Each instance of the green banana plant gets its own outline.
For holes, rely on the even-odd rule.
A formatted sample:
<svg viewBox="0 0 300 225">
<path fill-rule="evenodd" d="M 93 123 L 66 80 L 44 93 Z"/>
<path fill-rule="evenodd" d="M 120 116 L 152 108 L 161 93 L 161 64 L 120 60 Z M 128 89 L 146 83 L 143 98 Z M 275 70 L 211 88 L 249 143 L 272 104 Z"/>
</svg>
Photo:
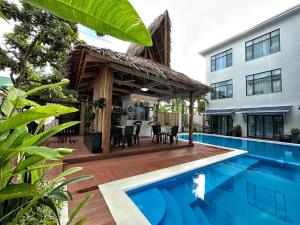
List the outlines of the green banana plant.
<svg viewBox="0 0 300 225">
<path fill-rule="evenodd" d="M 66 84 L 68 80 L 62 80 L 61 82 L 36 88 L 26 92 L 10 86 L 1 105 L 0 130 L 0 224 L 17 224 L 20 218 L 32 207 L 40 204 L 50 208 L 57 217 L 57 223 L 60 225 L 59 214 L 54 201 L 67 201 L 71 199 L 71 194 L 65 189 L 68 185 L 91 178 L 91 176 L 86 175 L 67 180 L 65 178 L 69 175 L 77 172 L 82 168 L 78 167 L 71 168 L 63 172 L 51 180 L 46 181 L 44 177 L 48 169 L 62 164 L 58 160 L 71 153 L 74 150 L 65 148 L 50 148 L 45 146 L 41 146 L 43 142 L 64 129 L 73 126 L 79 122 L 69 122 L 58 126 L 46 131 L 42 131 L 42 126 L 46 119 L 53 116 L 57 116 L 77 111 L 77 109 L 56 104 L 42 106 L 26 98 L 33 94 L 45 88 L 54 88 L 60 85 Z M 39 124 L 33 134 L 28 131 L 27 125 L 32 122 L 38 122 Z M 85 198 L 79 208 L 87 202 L 89 198 Z M 78 224 L 82 224 L 85 218 L 78 220 Z M 56 221 L 48 221 L 49 224 L 56 224 Z M 74 218 L 69 219 L 74 221 Z"/>
<path fill-rule="evenodd" d="M 152 39 L 146 27 L 136 11 L 128 0 L 62 0 L 22 0 L 25 2 L 31 4 L 47 11 L 63 19 L 81 24 L 94 30 L 98 33 L 107 34 L 125 41 L 129 41 L 148 46 L 152 46 Z"/>
</svg>

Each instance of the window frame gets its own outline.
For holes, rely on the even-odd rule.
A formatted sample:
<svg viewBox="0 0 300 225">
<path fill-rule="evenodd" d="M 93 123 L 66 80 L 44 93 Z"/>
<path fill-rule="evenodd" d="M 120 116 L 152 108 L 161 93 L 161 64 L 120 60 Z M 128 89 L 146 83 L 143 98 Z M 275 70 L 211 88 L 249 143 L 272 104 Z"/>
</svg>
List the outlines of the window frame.
<svg viewBox="0 0 300 225">
<path fill-rule="evenodd" d="M 264 34 L 252 39 L 245 42 L 245 60 L 246 62 L 263 57 L 269 55 L 276 53 L 280 51 L 281 51 L 281 39 L 280 35 L 281 33 L 280 28 L 279 28 Z M 269 52 L 270 52 L 269 54 L 254 58 L 254 45 L 260 43 L 267 40 L 270 40 Z M 271 39 L 278 36 L 279 38 L 279 47 L 278 51 L 272 53 L 271 50 L 272 43 Z M 247 47 L 248 47 L 251 46 L 252 54 L 252 55 L 251 59 L 247 59 Z M 264 39 L 256 43 L 254 43 L 254 41 L 267 35 L 269 35 L 268 39 Z M 279 31 L 279 34 L 278 34 L 274 36 L 270 35 L 274 32 L 277 32 L 275 31 Z M 252 44 L 248 46 L 247 45 L 248 42 L 252 42 Z"/>
<path fill-rule="evenodd" d="M 250 96 L 266 94 L 278 93 L 282 92 L 282 70 L 281 68 L 277 68 L 277 69 L 270 70 L 257 73 L 248 75 L 245 77 L 246 85 L 246 96 Z M 270 72 L 270 75 L 267 76 L 271 78 L 270 81 L 271 79 L 270 85 L 271 83 L 271 91 L 272 92 L 268 93 L 255 94 L 254 90 L 255 86 L 255 76 L 261 74 L 266 73 L 269 72 Z M 274 71 L 278 71 L 276 70 L 280 70 L 280 91 L 278 91 L 274 92 L 273 81 L 274 81 L 273 76 L 277 76 L 279 74 L 273 74 Z M 248 79 L 247 78 L 252 76 L 252 95 L 248 95 L 248 87 L 247 83 Z M 257 78 L 260 79 L 262 78 Z"/>
<path fill-rule="evenodd" d="M 226 68 L 231 67 L 233 64 L 233 49 L 231 48 L 216 54 L 210 57 L 210 68 L 211 72 L 214 72 L 219 71 Z M 216 67 L 216 60 L 220 58 L 221 58 L 224 57 L 226 58 L 226 67 L 217 70 Z M 228 55 L 230 55 L 231 53 L 231 65 L 227 66 L 228 61 L 227 60 Z M 220 55 L 224 54 L 225 52 L 225 55 L 220 57 L 217 56 Z M 230 51 L 231 51 L 230 53 L 226 53 Z M 213 64 L 214 66 L 214 71 L 213 68 Z M 214 62 L 214 63 L 211 62 L 215 61 Z"/>
<path fill-rule="evenodd" d="M 229 98 L 233 98 L 233 79 L 231 79 L 223 81 L 210 84 L 210 88 L 211 87 L 214 89 L 215 89 L 217 88 L 217 84 L 224 83 L 226 82 L 226 84 L 221 86 L 224 87 L 225 85 L 226 89 L 226 97 L 224 98 L 219 98 L 219 96 L 217 92 L 215 91 L 214 91 L 217 97 L 218 95 L 218 98 L 212 98 L 212 93 L 210 99 L 213 100 L 220 100 Z M 232 86 L 231 97 L 227 97 L 228 92 L 227 89 L 228 91 L 228 86 Z M 229 85 L 228 82 L 231 82 Z M 214 87 L 211 86 L 215 85 Z"/>
</svg>

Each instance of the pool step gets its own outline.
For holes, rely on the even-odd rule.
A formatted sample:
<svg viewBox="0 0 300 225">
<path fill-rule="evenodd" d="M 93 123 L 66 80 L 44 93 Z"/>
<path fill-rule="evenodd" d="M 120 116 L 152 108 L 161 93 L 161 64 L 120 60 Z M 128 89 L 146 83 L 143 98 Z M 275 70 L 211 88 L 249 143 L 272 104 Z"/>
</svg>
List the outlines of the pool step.
<svg viewBox="0 0 300 225">
<path fill-rule="evenodd" d="M 163 218 L 165 214 L 166 210 L 166 202 L 164 197 L 160 190 L 156 188 L 145 189 L 144 191 L 131 194 L 130 197 L 135 204 L 141 211 L 146 217 L 152 225 L 158 225 L 159 223 Z"/>
<path fill-rule="evenodd" d="M 166 202 L 166 211 L 164 216 L 159 225 L 183 225 L 183 221 L 182 214 L 181 210 L 177 202 L 174 198 L 169 192 L 169 191 L 165 189 L 162 189 L 160 190 L 164 197 Z"/>
<path fill-rule="evenodd" d="M 194 206 L 196 207 L 193 207 L 194 214 L 195 214 L 197 218 L 201 225 L 211 225 L 207 218 L 205 214 L 199 206 Z"/>
<path fill-rule="evenodd" d="M 199 223 L 190 205 L 191 198 L 196 198 L 191 196 L 193 195 L 193 194 L 191 189 L 185 188 L 184 184 L 179 186 L 168 190 L 170 193 L 174 198 L 177 202 L 181 209 L 183 221 L 183 225 L 201 225 L 201 223 Z"/>
</svg>

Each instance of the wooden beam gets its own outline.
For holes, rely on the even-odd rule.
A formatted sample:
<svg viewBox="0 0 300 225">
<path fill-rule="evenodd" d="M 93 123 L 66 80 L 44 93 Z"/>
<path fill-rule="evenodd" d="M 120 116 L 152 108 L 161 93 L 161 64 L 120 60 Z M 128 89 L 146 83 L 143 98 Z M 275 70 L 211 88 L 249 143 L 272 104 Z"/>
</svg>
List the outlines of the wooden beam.
<svg viewBox="0 0 300 225">
<path fill-rule="evenodd" d="M 169 66 L 171 65 L 169 65 L 168 54 L 169 49 L 168 46 L 168 29 L 167 25 L 168 25 L 167 21 L 167 17 L 165 17 L 164 22 L 164 65 Z"/>
<path fill-rule="evenodd" d="M 90 86 L 92 82 L 91 81 L 87 81 L 85 82 L 79 83 L 78 85 L 78 89 L 82 87 L 89 86 Z M 93 80 L 92 79 L 92 81 L 93 81 Z"/>
<path fill-rule="evenodd" d="M 127 90 L 119 88 L 114 88 L 113 86 L 113 91 L 119 92 L 123 93 L 130 94 L 131 92 Z"/>
<path fill-rule="evenodd" d="M 85 72 L 81 75 L 81 79 L 89 78 L 94 77 L 98 74 L 91 72 Z"/>
<path fill-rule="evenodd" d="M 153 55 L 151 51 L 150 48 L 147 48 L 147 50 L 151 60 L 155 59 L 153 57 Z"/>
<path fill-rule="evenodd" d="M 151 91 L 172 96 L 175 93 L 166 90 L 162 90 L 157 88 L 153 88 L 153 87 L 158 85 L 161 83 L 154 81 L 149 84 L 143 86 L 135 83 L 123 81 L 122 80 L 114 79 L 113 82 L 118 84 L 121 85 L 137 88 L 137 90 L 133 90 L 133 91 L 129 93 L 133 93 L 140 92 L 140 90 L 142 87 L 146 87 L 147 88 Z M 115 91 L 115 88 L 114 89 Z"/>
<path fill-rule="evenodd" d="M 185 86 L 186 85 L 181 84 L 177 82 L 171 81 L 167 81 L 157 77 L 155 77 L 151 75 L 147 75 L 147 74 L 135 69 L 130 68 L 125 66 L 113 63 L 111 63 L 111 67 L 116 70 L 120 71 L 140 77 L 145 78 L 149 80 L 160 82 L 162 84 L 169 85 L 180 88 L 186 90 L 190 90 L 190 88 Z"/>
<path fill-rule="evenodd" d="M 162 56 L 161 56 L 159 47 L 156 39 L 155 35 L 152 37 L 154 38 L 153 42 L 155 47 L 156 47 L 160 60 L 161 64 L 164 64 Z"/>
<path fill-rule="evenodd" d="M 190 101 L 189 110 L 189 144 L 192 145 L 193 143 L 193 125 L 194 109 L 194 99 L 193 92 L 190 92 L 189 101 Z"/>
</svg>

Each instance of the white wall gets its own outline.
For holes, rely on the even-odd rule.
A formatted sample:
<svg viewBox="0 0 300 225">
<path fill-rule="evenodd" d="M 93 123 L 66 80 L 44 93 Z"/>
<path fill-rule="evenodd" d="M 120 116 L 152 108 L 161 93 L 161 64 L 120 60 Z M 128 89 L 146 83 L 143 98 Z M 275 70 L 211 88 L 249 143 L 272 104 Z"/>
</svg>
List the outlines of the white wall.
<svg viewBox="0 0 300 225">
<path fill-rule="evenodd" d="M 254 107 L 289 105 L 294 105 L 293 109 L 288 113 L 285 125 L 285 133 L 290 133 L 290 129 L 294 127 L 300 127 L 300 111 L 298 107 L 300 103 L 300 14 L 296 14 L 277 23 L 252 34 L 233 43 L 229 44 L 225 47 L 211 53 L 206 56 L 206 80 L 208 85 L 214 83 L 232 79 L 233 81 L 233 98 L 214 100 L 209 100 L 208 109 L 222 109 L 231 108 Z M 281 68 L 282 86 L 282 92 L 276 93 L 246 96 L 246 76 L 257 73 L 275 69 Z M 245 42 L 264 34 L 272 31 L 280 28 L 280 45 L 281 49 L 279 52 L 266 56 L 249 61 L 245 61 Z M 233 65 L 220 71 L 210 72 L 210 57 L 230 48 L 233 48 Z M 235 114 L 235 122 L 241 125 L 243 129 L 243 135 L 246 136 L 246 124 L 241 115 Z"/>
</svg>

